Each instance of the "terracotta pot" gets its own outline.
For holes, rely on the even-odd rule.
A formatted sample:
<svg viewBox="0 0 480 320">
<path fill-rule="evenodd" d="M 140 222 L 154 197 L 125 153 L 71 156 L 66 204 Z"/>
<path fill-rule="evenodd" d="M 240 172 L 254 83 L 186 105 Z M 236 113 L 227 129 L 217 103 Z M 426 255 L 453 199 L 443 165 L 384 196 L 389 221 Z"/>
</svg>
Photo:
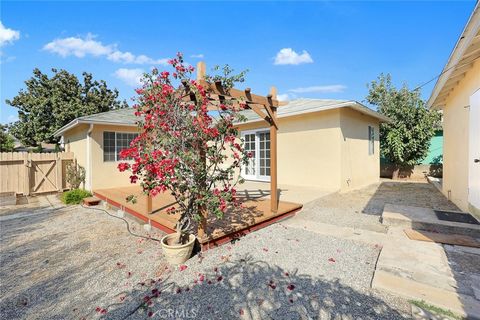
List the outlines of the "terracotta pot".
<svg viewBox="0 0 480 320">
<path fill-rule="evenodd" d="M 161 240 L 161 243 L 164 254 L 168 263 L 175 265 L 181 264 L 188 260 L 191 256 L 194 245 L 196 239 L 195 235 L 189 235 L 189 239 L 188 243 L 180 245 L 176 244 L 167 244 L 173 239 L 179 236 L 175 233 L 164 236 Z"/>
</svg>

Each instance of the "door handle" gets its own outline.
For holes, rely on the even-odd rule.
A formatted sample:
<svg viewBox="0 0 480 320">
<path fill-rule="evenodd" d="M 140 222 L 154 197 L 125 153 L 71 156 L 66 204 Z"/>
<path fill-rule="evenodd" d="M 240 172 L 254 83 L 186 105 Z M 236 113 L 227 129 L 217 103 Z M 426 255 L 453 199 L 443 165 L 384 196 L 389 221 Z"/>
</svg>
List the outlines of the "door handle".
<svg viewBox="0 0 480 320">
<path fill-rule="evenodd" d="M 479 163 L 480 161 L 480 159 L 474 159 L 474 163 Z"/>
</svg>

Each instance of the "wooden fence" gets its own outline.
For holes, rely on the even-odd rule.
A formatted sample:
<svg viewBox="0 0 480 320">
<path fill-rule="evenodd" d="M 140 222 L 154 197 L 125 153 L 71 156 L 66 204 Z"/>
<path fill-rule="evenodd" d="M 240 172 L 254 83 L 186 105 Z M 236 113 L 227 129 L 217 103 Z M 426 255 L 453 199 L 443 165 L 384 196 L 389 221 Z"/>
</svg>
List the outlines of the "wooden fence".
<svg viewBox="0 0 480 320">
<path fill-rule="evenodd" d="M 68 188 L 66 180 L 66 165 L 74 160 L 73 152 L 49 153 L 8 152 L 4 152 L 0 154 L 0 192 L 16 192 L 17 194 L 30 195 L 52 192 L 59 192 Z"/>
</svg>

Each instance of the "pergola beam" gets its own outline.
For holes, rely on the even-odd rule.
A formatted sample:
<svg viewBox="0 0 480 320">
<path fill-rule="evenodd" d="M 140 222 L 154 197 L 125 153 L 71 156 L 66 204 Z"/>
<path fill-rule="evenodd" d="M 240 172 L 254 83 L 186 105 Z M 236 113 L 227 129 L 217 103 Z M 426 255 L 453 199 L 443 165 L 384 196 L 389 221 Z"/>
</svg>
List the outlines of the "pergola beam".
<svg viewBox="0 0 480 320">
<path fill-rule="evenodd" d="M 204 80 L 198 80 L 198 83 L 204 87 L 208 91 L 217 95 L 232 98 L 237 99 L 241 102 L 249 104 L 271 105 L 278 108 L 279 102 L 275 99 L 271 99 L 271 101 L 266 97 L 265 97 L 250 93 L 250 92 L 233 88 L 228 90 L 228 92 L 218 83 L 209 83 Z"/>
</svg>

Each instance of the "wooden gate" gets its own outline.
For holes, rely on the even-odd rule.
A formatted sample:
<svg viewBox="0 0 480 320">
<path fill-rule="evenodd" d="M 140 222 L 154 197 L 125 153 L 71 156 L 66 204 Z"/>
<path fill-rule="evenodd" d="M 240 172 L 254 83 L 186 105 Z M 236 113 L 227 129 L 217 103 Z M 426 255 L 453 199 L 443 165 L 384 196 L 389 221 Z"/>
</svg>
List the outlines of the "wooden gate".
<svg viewBox="0 0 480 320">
<path fill-rule="evenodd" d="M 66 167 L 68 163 L 73 161 L 73 153 L 69 152 L 52 153 L 9 152 L 11 153 L 0 153 L 0 192 L 15 192 L 18 194 L 28 195 L 52 192 L 59 192 L 68 188 L 66 180 Z"/>
</svg>

